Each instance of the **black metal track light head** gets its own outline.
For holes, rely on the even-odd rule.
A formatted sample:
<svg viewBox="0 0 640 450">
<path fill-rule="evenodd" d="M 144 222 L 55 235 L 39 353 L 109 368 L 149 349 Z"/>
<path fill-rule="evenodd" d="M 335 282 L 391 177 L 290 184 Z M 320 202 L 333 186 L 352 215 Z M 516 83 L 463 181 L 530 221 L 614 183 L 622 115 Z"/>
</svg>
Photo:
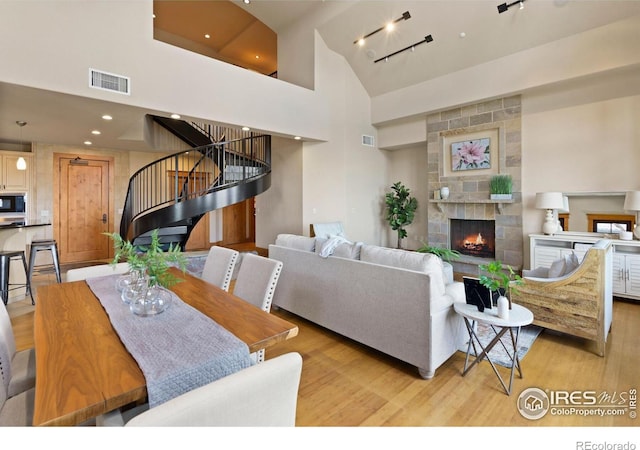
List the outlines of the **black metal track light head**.
<svg viewBox="0 0 640 450">
<path fill-rule="evenodd" d="M 523 4 L 525 0 L 517 0 L 510 3 L 504 3 L 497 6 L 498 12 L 500 14 L 505 12 L 512 6 L 520 4 L 520 9 L 523 9 Z"/>
<path fill-rule="evenodd" d="M 389 24 L 386 25 L 375 30 L 369 33 L 354 41 L 354 45 L 355 44 L 363 45 L 365 40 L 375 34 L 385 29 Z M 409 20 L 411 17 L 409 11 L 405 11 L 402 15 L 402 16 L 389 23 L 393 24 L 397 23 L 403 20 Z"/>
</svg>

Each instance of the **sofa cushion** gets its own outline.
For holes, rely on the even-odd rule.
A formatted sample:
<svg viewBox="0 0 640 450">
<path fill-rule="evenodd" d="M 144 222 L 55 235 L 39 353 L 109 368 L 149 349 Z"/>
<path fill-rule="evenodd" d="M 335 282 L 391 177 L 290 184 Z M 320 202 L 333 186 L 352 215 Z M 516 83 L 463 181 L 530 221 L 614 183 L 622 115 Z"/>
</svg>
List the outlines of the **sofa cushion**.
<svg viewBox="0 0 640 450">
<path fill-rule="evenodd" d="M 308 237 L 299 235 L 287 234 L 279 234 L 276 239 L 275 244 L 281 246 L 306 251 L 313 252 L 315 247 L 315 238 Z"/>
<path fill-rule="evenodd" d="M 438 256 L 428 253 L 421 253 L 410 251 L 381 247 L 373 245 L 363 245 L 361 250 L 360 257 L 362 261 L 426 273 L 430 275 L 432 291 L 429 295 L 443 295 L 445 291 L 445 287 L 443 273 L 443 261 Z"/>
<path fill-rule="evenodd" d="M 537 268 L 529 270 L 525 269 L 521 272 L 523 277 L 534 278 L 548 278 L 549 276 L 549 268 L 543 267 L 537 267 Z"/>
<path fill-rule="evenodd" d="M 350 259 L 360 259 L 360 255 L 363 244 L 362 242 L 356 242 L 354 243 L 343 243 L 337 246 L 334 250 L 332 256 L 340 257 Z"/>
<path fill-rule="evenodd" d="M 315 253 L 319 254 L 321 251 L 323 246 L 328 240 L 328 238 L 320 238 L 316 237 L 315 240 Z"/>
</svg>

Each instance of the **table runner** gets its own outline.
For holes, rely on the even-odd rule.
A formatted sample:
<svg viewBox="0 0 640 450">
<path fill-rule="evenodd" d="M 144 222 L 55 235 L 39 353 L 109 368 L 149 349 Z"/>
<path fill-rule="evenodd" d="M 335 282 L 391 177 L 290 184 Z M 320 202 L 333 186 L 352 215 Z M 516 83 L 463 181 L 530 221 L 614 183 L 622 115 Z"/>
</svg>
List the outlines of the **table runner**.
<svg viewBox="0 0 640 450">
<path fill-rule="evenodd" d="M 145 377 L 150 407 L 156 406 L 182 394 L 250 366 L 249 346 L 211 319 L 183 301 L 172 291 L 172 302 L 162 314 L 146 317 L 140 317 L 131 312 L 128 305 L 123 303 L 115 286 L 115 281 L 118 275 L 88 278 L 86 282 L 104 307 L 108 315 L 114 329 L 129 352 L 137 362 Z"/>
</svg>

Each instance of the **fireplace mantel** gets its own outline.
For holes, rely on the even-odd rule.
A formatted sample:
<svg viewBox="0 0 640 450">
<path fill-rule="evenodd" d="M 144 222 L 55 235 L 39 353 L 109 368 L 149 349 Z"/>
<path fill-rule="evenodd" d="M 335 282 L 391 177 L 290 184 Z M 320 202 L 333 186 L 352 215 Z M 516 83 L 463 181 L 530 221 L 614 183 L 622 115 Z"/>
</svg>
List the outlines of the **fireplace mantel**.
<svg viewBox="0 0 640 450">
<path fill-rule="evenodd" d="M 430 199 L 428 203 L 434 203 L 440 212 L 444 212 L 444 204 L 495 204 L 497 208 L 499 213 L 502 214 L 503 206 L 505 204 L 510 204 L 514 203 L 514 199 L 506 200 L 478 199 L 468 200 L 470 199 Z"/>
</svg>

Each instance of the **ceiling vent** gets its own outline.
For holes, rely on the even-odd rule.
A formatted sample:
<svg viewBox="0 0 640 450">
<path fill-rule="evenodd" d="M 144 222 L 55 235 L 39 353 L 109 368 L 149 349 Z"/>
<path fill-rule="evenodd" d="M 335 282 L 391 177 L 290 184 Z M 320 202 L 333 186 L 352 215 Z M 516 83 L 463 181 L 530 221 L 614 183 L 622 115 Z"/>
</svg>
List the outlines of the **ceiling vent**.
<svg viewBox="0 0 640 450">
<path fill-rule="evenodd" d="M 130 78 L 105 72 L 93 69 L 89 69 L 89 83 L 90 87 L 98 89 L 105 90 L 122 94 L 130 95 Z"/>
<path fill-rule="evenodd" d="M 362 135 L 362 145 L 367 146 L 373 147 L 375 146 L 374 137 L 369 135 Z"/>
</svg>

